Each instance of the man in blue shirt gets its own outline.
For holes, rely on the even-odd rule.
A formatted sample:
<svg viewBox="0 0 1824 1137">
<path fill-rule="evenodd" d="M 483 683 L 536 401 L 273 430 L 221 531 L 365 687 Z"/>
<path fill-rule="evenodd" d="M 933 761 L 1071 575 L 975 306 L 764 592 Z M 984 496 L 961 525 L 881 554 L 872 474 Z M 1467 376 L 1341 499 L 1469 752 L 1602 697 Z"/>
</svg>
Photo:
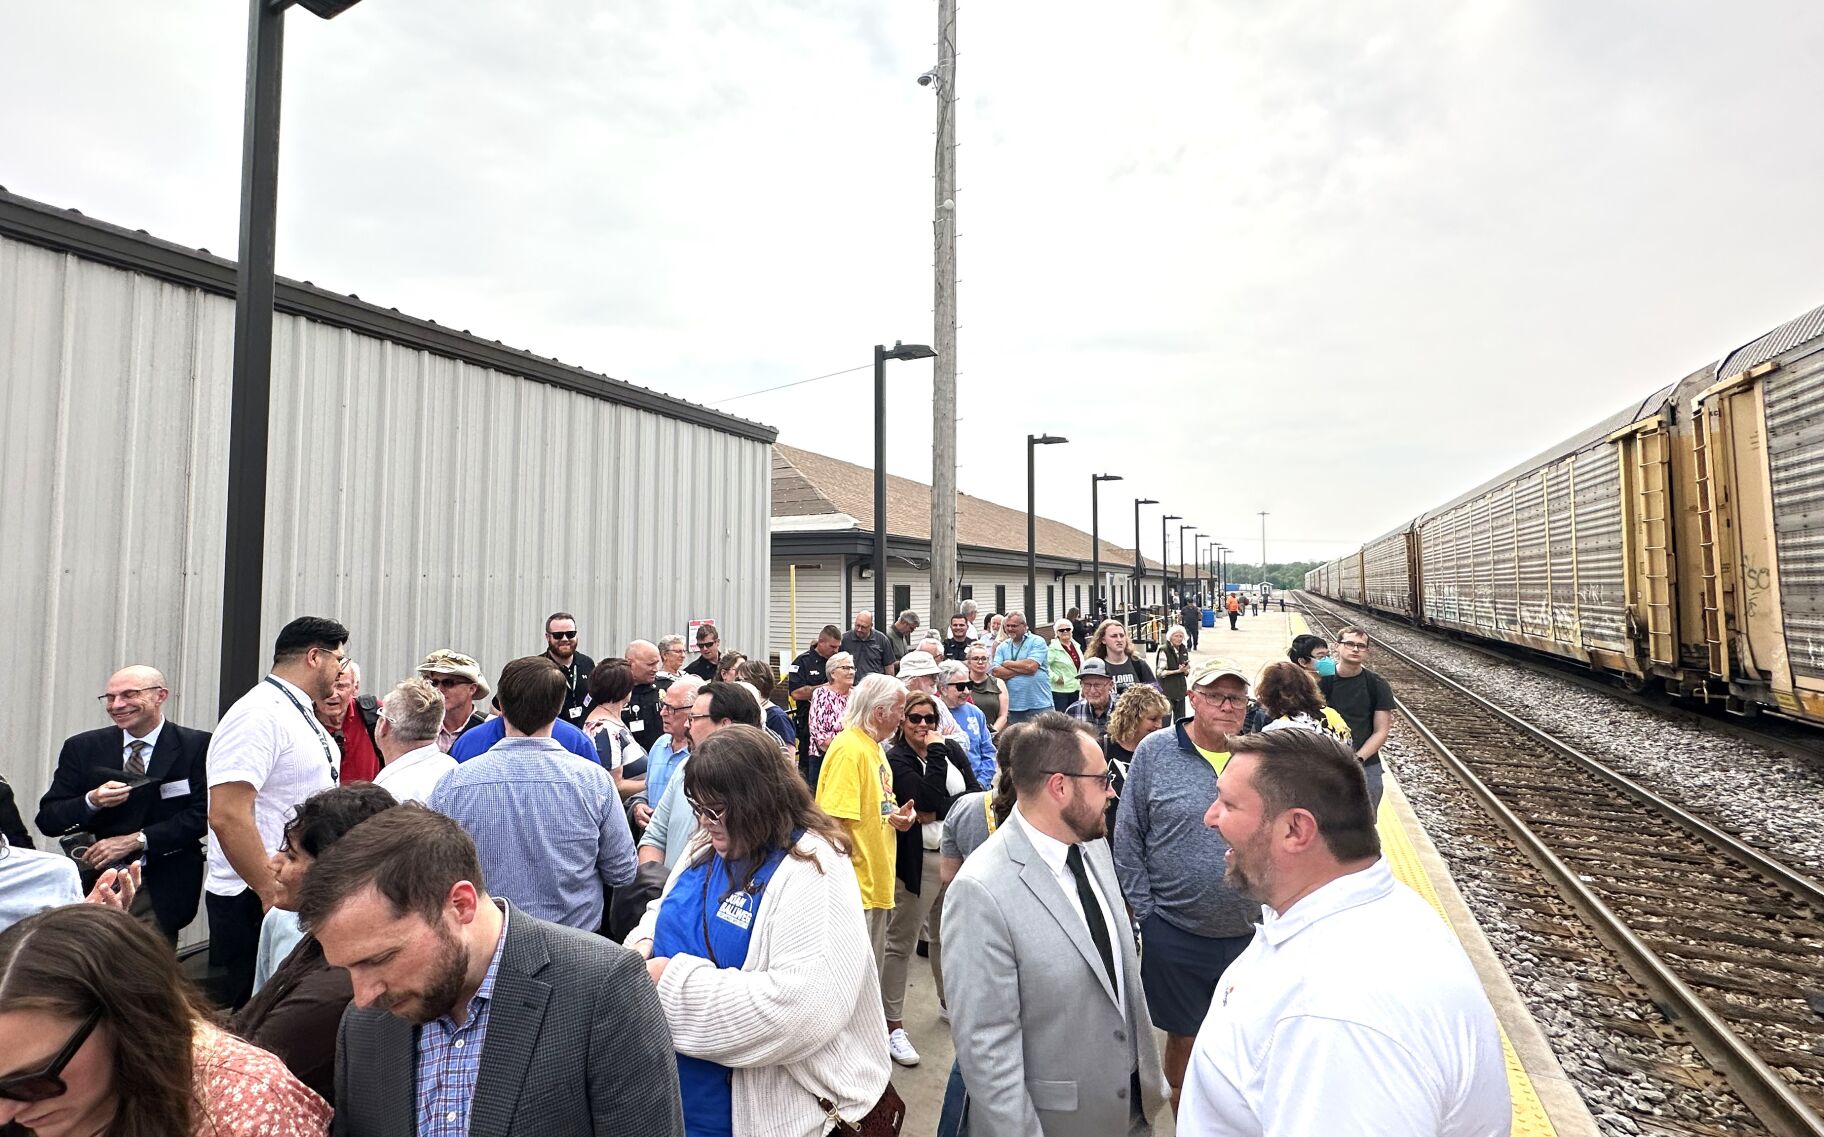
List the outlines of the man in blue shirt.
<svg viewBox="0 0 1824 1137">
<path fill-rule="evenodd" d="M 1049 646 L 1040 636 L 1029 634 L 1026 618 L 1021 611 L 1007 613 L 1001 629 L 1007 638 L 995 651 L 991 673 L 1004 681 L 1008 692 L 1008 725 L 1026 721 L 1042 711 L 1056 709 L 1046 668 Z"/>
<path fill-rule="evenodd" d="M 648 752 L 644 787 L 628 798 L 633 827 L 643 830 L 648 824 L 672 777 L 681 767 L 689 753 L 691 712 L 703 681 L 694 675 L 687 674 L 677 679 L 661 693 L 657 705 L 662 723 L 666 731 Z"/>
<path fill-rule="evenodd" d="M 613 777 L 599 765 L 568 752 L 552 738 L 552 725 L 562 711 L 568 690 L 563 672 L 545 656 L 516 659 L 502 670 L 497 688 L 507 737 L 489 751 L 455 768 L 434 789 L 426 804 L 458 822 L 474 841 L 488 879 L 500 894 L 534 917 L 593 932 L 602 925 L 606 889 L 632 883 L 636 869 L 633 841 Z"/>
<path fill-rule="evenodd" d="M 452 746 L 449 754 L 460 764 L 492 749 L 507 736 L 505 717 L 497 715 L 461 734 Z M 551 737 L 566 750 L 592 762 L 600 763 L 600 758 L 592 740 L 578 728 L 560 719 L 553 724 Z"/>
</svg>

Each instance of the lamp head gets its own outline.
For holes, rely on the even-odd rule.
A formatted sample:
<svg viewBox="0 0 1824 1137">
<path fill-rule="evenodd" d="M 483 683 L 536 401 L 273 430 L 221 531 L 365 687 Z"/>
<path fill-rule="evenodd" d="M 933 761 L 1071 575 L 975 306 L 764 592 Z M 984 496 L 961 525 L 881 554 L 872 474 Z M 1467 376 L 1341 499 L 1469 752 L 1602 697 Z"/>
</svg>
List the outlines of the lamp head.
<svg viewBox="0 0 1824 1137">
<path fill-rule="evenodd" d="M 913 360 L 925 358 L 935 358 L 936 352 L 928 346 L 919 344 L 909 345 L 896 341 L 892 349 L 882 349 L 882 359 Z"/>
<path fill-rule="evenodd" d="M 1029 445 L 1046 445 L 1067 443 L 1068 439 L 1063 437 L 1046 434 L 1036 436 L 1028 435 Z"/>
<path fill-rule="evenodd" d="M 1137 506 L 1153 504 L 1158 504 L 1158 500 L 1154 499 L 1138 498 L 1135 503 Z"/>
<path fill-rule="evenodd" d="M 360 0 L 296 0 L 297 4 L 322 19 L 330 19 L 353 7 Z"/>
<path fill-rule="evenodd" d="M 1103 474 L 1091 475 L 1094 481 L 1099 482 L 1123 480 L 1123 476 L 1119 475 Z"/>
</svg>

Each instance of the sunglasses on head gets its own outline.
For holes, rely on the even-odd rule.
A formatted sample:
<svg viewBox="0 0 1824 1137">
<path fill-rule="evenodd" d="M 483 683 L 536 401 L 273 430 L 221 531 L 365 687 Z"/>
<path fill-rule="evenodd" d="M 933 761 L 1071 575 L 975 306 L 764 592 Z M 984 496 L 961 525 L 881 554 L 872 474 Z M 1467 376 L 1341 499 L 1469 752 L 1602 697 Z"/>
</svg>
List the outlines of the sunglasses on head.
<svg viewBox="0 0 1824 1137">
<path fill-rule="evenodd" d="M 939 721 L 939 717 L 935 714 L 928 714 L 910 713 L 905 716 L 905 721 L 912 724 L 934 725 Z"/>
<path fill-rule="evenodd" d="M 72 1035 L 60 1051 L 39 1071 L 17 1074 L 0 1079 L 0 1098 L 27 1103 L 41 1102 L 58 1097 L 67 1092 L 67 1085 L 60 1076 L 63 1070 L 74 1057 L 100 1020 L 103 1012 L 97 1007 Z"/>
<path fill-rule="evenodd" d="M 559 640 L 574 640 L 577 636 L 577 631 L 573 630 L 569 631 L 556 631 L 547 633 L 552 639 Z"/>
</svg>

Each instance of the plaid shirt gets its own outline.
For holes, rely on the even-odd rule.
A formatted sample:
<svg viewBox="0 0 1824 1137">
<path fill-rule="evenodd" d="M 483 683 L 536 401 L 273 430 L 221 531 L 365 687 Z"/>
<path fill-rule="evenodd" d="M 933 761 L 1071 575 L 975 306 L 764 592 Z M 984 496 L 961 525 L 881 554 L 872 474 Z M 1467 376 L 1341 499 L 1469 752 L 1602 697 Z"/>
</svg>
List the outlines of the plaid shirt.
<svg viewBox="0 0 1824 1137">
<path fill-rule="evenodd" d="M 506 941 L 508 909 L 502 902 L 502 928 L 489 967 L 468 1008 L 466 1021 L 458 1025 L 447 1014 L 418 1028 L 418 1056 L 416 1076 L 417 1137 L 467 1137 L 471 1105 L 474 1098 L 482 1052 L 488 1028 L 492 992 Z"/>
<path fill-rule="evenodd" d="M 1066 713 L 1072 718 L 1091 727 L 1099 743 L 1106 735 L 1107 726 L 1114 701 L 1112 697 L 1099 713 L 1086 699 L 1079 698 L 1068 706 Z"/>
</svg>

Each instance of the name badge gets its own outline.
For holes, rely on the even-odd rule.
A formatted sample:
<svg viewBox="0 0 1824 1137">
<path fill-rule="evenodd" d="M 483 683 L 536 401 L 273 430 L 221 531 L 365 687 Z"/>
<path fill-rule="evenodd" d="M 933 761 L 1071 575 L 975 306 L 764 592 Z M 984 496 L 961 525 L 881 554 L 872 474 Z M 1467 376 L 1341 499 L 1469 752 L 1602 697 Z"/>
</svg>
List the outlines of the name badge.
<svg viewBox="0 0 1824 1137">
<path fill-rule="evenodd" d="M 178 780 L 160 784 L 159 791 L 161 801 L 186 796 L 190 793 L 190 786 L 187 780 Z"/>
<path fill-rule="evenodd" d="M 573 708 L 568 712 L 568 717 L 575 719 L 580 717 L 583 713 L 585 708 L 580 706 Z"/>
<path fill-rule="evenodd" d="M 751 897 L 745 892 L 737 892 L 724 899 L 720 904 L 717 914 L 718 919 L 728 923 L 744 931 L 749 929 L 754 915 L 747 905 Z"/>
<path fill-rule="evenodd" d="M 644 730 L 643 719 L 635 718 L 624 723 L 629 732 L 636 734 Z"/>
</svg>

